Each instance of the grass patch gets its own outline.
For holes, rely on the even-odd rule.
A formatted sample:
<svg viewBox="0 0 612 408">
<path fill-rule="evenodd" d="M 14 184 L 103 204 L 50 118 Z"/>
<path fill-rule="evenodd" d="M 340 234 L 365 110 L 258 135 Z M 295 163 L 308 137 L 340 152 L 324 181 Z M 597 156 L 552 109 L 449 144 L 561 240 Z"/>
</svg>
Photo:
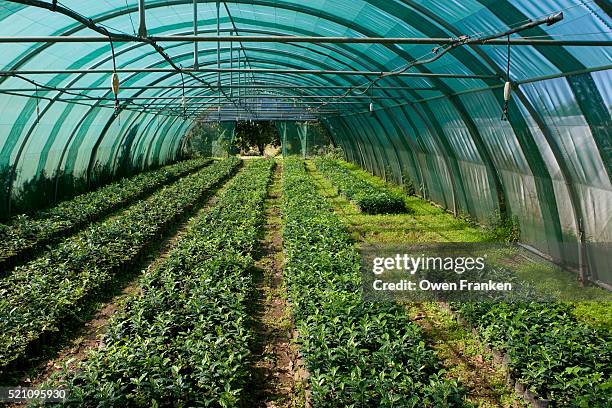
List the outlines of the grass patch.
<svg viewBox="0 0 612 408">
<path fill-rule="evenodd" d="M 526 407 L 525 403 L 518 398 L 512 389 L 507 386 L 505 373 L 502 368 L 493 363 L 491 354 L 487 353 L 480 342 L 462 325 L 458 323 L 450 312 L 433 302 L 407 304 L 408 314 L 422 327 L 430 345 L 436 352 L 438 358 L 446 368 L 445 377 L 458 379 L 467 389 L 467 401 L 479 408 L 508 407 Z"/>
<path fill-rule="evenodd" d="M 354 239 L 369 244 L 386 244 L 452 242 L 486 242 L 491 240 L 490 232 L 464 219 L 457 218 L 443 209 L 418 197 L 406 195 L 401 187 L 387 182 L 350 163 L 339 162 L 346 168 L 375 185 L 387 188 L 403 197 L 411 214 L 371 215 L 363 214 L 350 202 L 340 195 L 330 182 L 317 173 L 315 167 L 310 163 L 306 163 L 308 168 L 322 192 L 331 203 L 351 231 Z M 561 268 L 522 249 L 509 249 L 510 252 L 497 255 L 512 259 L 512 268 L 518 278 L 534 285 L 539 291 L 572 303 L 575 308 L 574 313 L 578 319 L 587 323 L 612 329 L 612 294 L 608 291 L 592 284 L 580 287 L 576 275 Z"/>
</svg>

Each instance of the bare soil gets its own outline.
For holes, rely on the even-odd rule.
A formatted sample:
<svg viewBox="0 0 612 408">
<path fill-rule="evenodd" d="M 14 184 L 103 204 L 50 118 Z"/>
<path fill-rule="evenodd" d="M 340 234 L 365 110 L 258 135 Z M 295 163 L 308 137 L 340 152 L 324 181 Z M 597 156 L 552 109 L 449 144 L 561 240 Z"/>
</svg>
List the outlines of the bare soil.
<svg viewBox="0 0 612 408">
<path fill-rule="evenodd" d="M 304 388 L 304 372 L 300 367 L 296 345 L 293 341 L 293 325 L 283 280 L 283 261 L 280 206 L 281 192 L 280 184 L 281 168 L 277 166 L 274 172 L 272 184 L 269 188 L 269 195 L 265 204 L 266 223 L 263 236 L 260 242 L 260 250 L 255 263 L 255 279 L 256 289 L 253 302 L 253 329 L 255 333 L 255 340 L 253 345 L 252 380 L 247 391 L 248 399 L 245 403 L 248 407 L 283 408 L 306 407 Z"/>
</svg>

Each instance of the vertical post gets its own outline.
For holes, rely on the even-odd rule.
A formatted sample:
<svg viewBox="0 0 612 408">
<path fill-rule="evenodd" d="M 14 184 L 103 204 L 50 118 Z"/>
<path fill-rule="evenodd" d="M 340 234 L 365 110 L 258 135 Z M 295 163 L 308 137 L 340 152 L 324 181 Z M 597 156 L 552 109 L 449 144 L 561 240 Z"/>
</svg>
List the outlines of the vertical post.
<svg viewBox="0 0 612 408">
<path fill-rule="evenodd" d="M 198 12 L 197 14 L 198 9 L 198 5 L 197 0 L 193 0 L 193 30 L 194 36 L 198 37 Z M 194 63 L 193 65 L 194 69 L 199 69 L 198 52 L 198 42 L 194 40 Z"/>
<path fill-rule="evenodd" d="M 583 224 L 582 219 L 580 216 L 577 220 L 577 225 L 579 233 L 579 239 L 578 244 L 579 246 L 578 261 L 579 283 L 582 288 L 587 280 L 586 272 L 585 257 L 586 259 L 585 246 L 585 241 L 586 243 Z"/>
<path fill-rule="evenodd" d="M 303 159 L 306 159 L 307 155 L 307 149 L 308 143 L 307 145 L 308 129 L 308 123 L 310 123 L 306 121 L 304 124 L 304 136 L 303 155 Z"/>
<path fill-rule="evenodd" d="M 233 52 L 233 42 L 230 42 L 230 69 L 234 69 Z M 230 72 L 230 96 L 233 97 L 233 72 Z M 233 31 L 231 31 L 229 36 L 233 36 Z"/>
<path fill-rule="evenodd" d="M 138 35 L 141 37 L 145 37 L 147 36 L 147 32 L 145 16 L 145 0 L 139 0 L 138 4 L 139 8 L 139 24 Z"/>
<path fill-rule="evenodd" d="M 221 86 L 221 74 L 218 70 L 217 77 L 217 84 L 219 100 L 218 99 L 219 120 L 220 116 Z M 221 36 L 220 35 L 220 1 L 218 0 L 216 1 L 217 23 L 217 37 Z M 221 41 L 217 40 L 217 68 L 220 69 L 220 42 Z"/>
<path fill-rule="evenodd" d="M 221 36 L 220 35 L 220 1 L 218 0 L 216 1 L 217 21 L 217 37 Z M 218 39 L 217 44 L 217 68 L 220 69 L 220 42 Z M 218 72 L 217 79 L 217 85 L 220 91 L 221 83 L 221 74 L 222 73 Z"/>
</svg>

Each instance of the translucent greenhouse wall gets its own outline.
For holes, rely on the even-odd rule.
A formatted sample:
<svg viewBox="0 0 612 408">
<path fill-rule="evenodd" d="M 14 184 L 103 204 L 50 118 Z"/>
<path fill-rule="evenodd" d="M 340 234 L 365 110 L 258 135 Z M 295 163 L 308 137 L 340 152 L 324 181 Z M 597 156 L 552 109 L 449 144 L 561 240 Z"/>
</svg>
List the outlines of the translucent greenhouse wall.
<svg viewBox="0 0 612 408">
<path fill-rule="evenodd" d="M 4 216 L 47 206 L 56 201 L 79 193 L 124 176 L 170 163 L 180 159 L 180 141 L 190 122 L 178 118 L 131 111 L 124 111 L 115 116 L 112 109 L 93 108 L 56 101 L 52 104 L 47 101 L 18 97 L 0 98 L 0 134 L 7 136 L 0 152 L 0 171 L 2 175 L 2 197 L 0 211 Z M 40 91 L 42 97 L 46 92 Z"/>
<path fill-rule="evenodd" d="M 399 182 L 410 176 L 422 195 L 459 214 L 466 213 L 483 222 L 503 211 L 519 220 L 524 241 L 558 258 L 575 259 L 578 252 L 561 249 L 564 242 L 610 242 L 612 235 L 612 111 L 611 50 L 610 46 L 513 45 L 509 78 L 515 86 L 507 123 L 500 120 L 508 53 L 505 45 L 468 45 L 454 48 L 436 61 L 411 68 L 409 76 L 388 76 L 370 92 L 385 99 L 375 100 L 376 113 L 361 112 L 368 106 L 330 103 L 326 107 L 339 111 L 319 118 L 352 161 L 377 174 Z M 32 75 L 39 83 L 68 89 L 98 87 L 78 94 L 92 106 L 62 102 L 67 95 L 40 89 L 36 94 L 50 100 L 4 95 L 0 98 L 0 171 L 2 175 L 1 215 L 6 216 L 9 202 L 15 207 L 45 202 L 132 171 L 166 163 L 179 158 L 190 123 L 179 116 L 155 118 L 138 107 L 113 119 L 113 108 L 102 108 L 98 98 L 111 98 L 108 73 L 90 72 L 113 67 L 109 43 L 25 43 L 1 44 L 4 70 L 81 69 L 88 73 Z M 218 18 L 215 0 L 197 0 L 200 35 L 222 34 L 421 38 L 457 38 L 495 33 L 562 11 L 565 20 L 550 26 L 545 24 L 511 36 L 516 39 L 611 41 L 612 22 L 609 1 L 541 0 L 536 1 L 492 0 L 376 0 L 239 0 L 224 2 Z M 242 64 L 255 69 L 360 70 L 391 73 L 432 52 L 432 44 L 308 43 L 254 43 L 243 43 Z M 376 75 L 298 75 L 260 72 L 249 76 L 206 72 L 209 67 L 235 68 L 238 51 L 228 43 L 199 43 L 199 79 L 226 86 L 247 80 L 279 87 L 278 94 L 300 103 L 300 96 L 335 98 L 347 87 L 362 87 Z M 65 14 L 0 0 L 0 36 L 99 36 Z M 60 3 L 116 33 L 136 33 L 138 18 L 137 0 L 65 0 Z M 193 0 L 147 0 L 144 4 L 149 36 L 188 35 L 193 32 Z M 121 98 L 148 98 L 181 96 L 181 76 L 174 72 L 121 73 Z M 137 42 L 115 43 L 117 68 L 168 68 L 166 61 L 149 45 Z M 164 49 L 175 63 L 189 68 L 193 63 L 193 42 L 163 43 Z M 586 253 L 594 279 L 612 283 L 612 266 L 608 258 Z M 297 125 L 287 124 L 287 153 L 303 154 Z M 16 77 L 1 76 L 0 90 L 32 88 L 32 84 Z M 215 96 L 203 85 L 185 89 L 186 97 Z M 186 76 L 185 85 L 200 85 Z M 420 76 L 434 73 L 444 77 Z"/>
<path fill-rule="evenodd" d="M 521 240 L 561 261 L 577 263 L 578 247 L 566 244 L 579 241 L 581 224 L 587 242 L 612 243 L 612 189 L 610 169 L 612 165 L 610 102 L 612 76 L 609 70 L 529 83 L 521 86 L 520 94 L 511 101 L 508 121 L 500 120 L 501 88 L 467 93 L 456 97 L 462 108 L 447 98 L 433 98 L 417 103 L 379 109 L 374 112 L 327 118 L 324 122 L 335 140 L 344 149 L 347 159 L 382 177 L 400 184 L 408 175 L 423 196 L 458 214 L 468 214 L 481 222 L 490 222 L 504 206 L 508 214 L 518 219 L 521 231 Z M 596 256 L 597 246 L 587 246 L 587 262 L 593 279 L 612 284 L 612 267 L 608 257 Z M 607 110 L 584 113 L 589 109 L 597 110 L 598 103 Z M 576 89 L 588 89 L 588 95 L 577 94 Z"/>
</svg>

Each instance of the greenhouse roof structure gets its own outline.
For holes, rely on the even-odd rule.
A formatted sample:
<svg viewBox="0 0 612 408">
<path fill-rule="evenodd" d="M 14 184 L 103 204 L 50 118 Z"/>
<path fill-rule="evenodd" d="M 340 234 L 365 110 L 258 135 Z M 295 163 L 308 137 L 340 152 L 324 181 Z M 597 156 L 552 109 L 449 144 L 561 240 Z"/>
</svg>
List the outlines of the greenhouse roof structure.
<svg viewBox="0 0 612 408">
<path fill-rule="evenodd" d="M 605 0 L 0 0 L 0 402 L 11 406 L 166 407 L 390 408 L 395 407 L 612 407 L 612 2 Z"/>
<path fill-rule="evenodd" d="M 553 242 L 580 241 L 608 242 L 612 240 L 612 100 L 611 83 L 612 7 L 608 0 L 443 0 L 236 0 L 228 1 L 184 0 L 48 0 L 4 0 L 0 2 L 0 47 L 3 59 L 0 75 L 0 164 L 4 190 L 2 207 L 7 215 L 20 211 L 26 202 L 56 200 L 60 190 L 84 190 L 131 169 L 145 169 L 178 160 L 189 128 L 198 120 L 228 123 L 242 120 L 298 122 L 318 121 L 326 128 L 335 144 L 343 148 L 348 159 L 373 172 L 398 181 L 410 178 L 423 196 L 455 212 L 483 220 L 500 213 L 518 218 L 525 242 L 548 254 L 559 255 L 564 249 Z"/>
</svg>

